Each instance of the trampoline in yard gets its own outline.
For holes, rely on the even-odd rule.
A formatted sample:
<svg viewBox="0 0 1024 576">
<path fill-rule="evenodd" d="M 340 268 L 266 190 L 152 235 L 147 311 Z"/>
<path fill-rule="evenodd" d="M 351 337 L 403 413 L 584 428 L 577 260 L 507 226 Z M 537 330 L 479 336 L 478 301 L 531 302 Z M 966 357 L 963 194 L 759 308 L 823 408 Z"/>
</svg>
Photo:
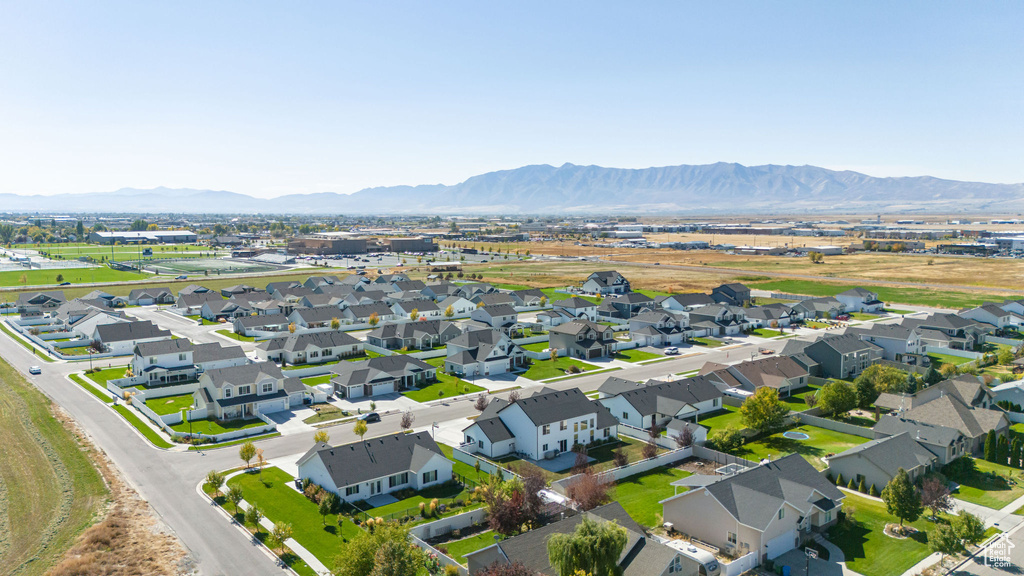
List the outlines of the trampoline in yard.
<svg viewBox="0 0 1024 576">
<path fill-rule="evenodd" d="M 798 440 L 807 440 L 810 438 L 808 434 L 802 432 L 796 431 L 788 431 L 783 433 L 783 436 L 789 439 Z"/>
</svg>

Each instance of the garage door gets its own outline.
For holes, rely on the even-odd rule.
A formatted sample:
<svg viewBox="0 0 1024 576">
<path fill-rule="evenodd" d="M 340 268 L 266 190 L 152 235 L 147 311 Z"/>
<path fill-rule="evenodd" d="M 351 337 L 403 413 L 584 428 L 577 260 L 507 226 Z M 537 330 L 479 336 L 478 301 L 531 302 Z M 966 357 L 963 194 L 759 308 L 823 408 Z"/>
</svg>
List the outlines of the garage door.
<svg viewBox="0 0 1024 576">
<path fill-rule="evenodd" d="M 287 399 L 282 399 L 280 400 L 276 400 L 272 402 L 265 402 L 260 404 L 260 413 L 267 414 L 281 411 L 286 410 L 287 406 L 286 407 Z"/>
<path fill-rule="evenodd" d="M 796 530 L 794 529 L 769 541 L 767 545 L 767 555 L 768 559 L 773 559 L 778 556 L 787 552 L 795 547 L 796 535 Z"/>
</svg>

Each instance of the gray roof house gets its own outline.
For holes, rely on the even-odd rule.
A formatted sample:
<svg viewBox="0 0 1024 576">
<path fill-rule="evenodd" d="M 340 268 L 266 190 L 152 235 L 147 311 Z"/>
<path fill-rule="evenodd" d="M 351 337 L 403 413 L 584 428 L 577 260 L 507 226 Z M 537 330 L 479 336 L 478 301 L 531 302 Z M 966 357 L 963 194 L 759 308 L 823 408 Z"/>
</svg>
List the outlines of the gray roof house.
<svg viewBox="0 0 1024 576">
<path fill-rule="evenodd" d="M 170 331 L 161 329 L 150 321 L 138 321 L 134 322 L 125 322 L 102 324 L 96 326 L 92 339 L 102 345 L 103 349 L 118 354 L 129 354 L 137 344 L 157 340 L 171 339 L 172 335 Z"/>
<path fill-rule="evenodd" d="M 667 296 L 663 296 L 655 298 L 655 302 L 665 309 L 679 311 L 690 311 L 697 308 L 717 302 L 712 297 L 705 293 L 681 293 Z"/>
<path fill-rule="evenodd" d="M 294 365 L 303 364 L 316 364 L 333 361 L 362 354 L 364 347 L 363 342 L 344 332 L 332 330 L 289 334 L 265 340 L 256 345 L 257 356 L 262 360 L 272 360 Z"/>
<path fill-rule="evenodd" d="M 206 410 L 207 417 L 223 420 L 254 418 L 258 415 L 278 412 L 302 405 L 304 397 L 311 390 L 297 378 L 286 378 L 279 367 L 271 362 L 261 362 L 205 371 L 199 378 L 200 388 L 192 395 L 198 411 Z"/>
<path fill-rule="evenodd" d="M 582 283 L 581 288 L 584 292 L 604 295 L 609 294 L 623 294 L 631 291 L 630 282 L 617 271 L 598 271 L 590 274 Z"/>
<path fill-rule="evenodd" d="M 715 302 L 737 306 L 742 306 L 751 302 L 751 293 L 749 288 L 740 283 L 728 283 L 718 286 L 712 290 L 711 297 Z"/>
<path fill-rule="evenodd" d="M 131 305 L 141 305 L 139 306 L 158 304 L 173 304 L 175 299 L 173 294 L 168 287 L 151 287 L 149 288 L 140 288 L 131 290 L 128 297 L 128 303 Z"/>
<path fill-rule="evenodd" d="M 883 415 L 872 429 L 876 439 L 903 434 L 907 434 L 937 457 L 939 465 L 945 465 L 960 457 L 970 453 L 964 435 L 956 429 L 945 426 L 907 420 L 893 415 Z"/>
<path fill-rule="evenodd" d="M 576 296 L 568 298 L 554 301 L 552 304 L 553 309 L 557 311 L 563 311 L 575 318 L 588 319 L 586 320 L 596 321 L 597 315 L 598 304 L 586 299 Z"/>
<path fill-rule="evenodd" d="M 973 408 L 954 395 L 947 394 L 894 415 L 901 419 L 918 423 L 952 428 L 960 432 L 966 440 L 966 448 L 969 453 L 977 453 L 983 449 L 985 438 L 989 430 L 994 430 L 997 436 L 1009 434 L 1010 421 L 1002 409 Z"/>
<path fill-rule="evenodd" d="M 829 471 L 834 478 L 841 474 L 844 480 L 853 480 L 857 486 L 863 478 L 866 487 L 874 486 L 879 492 L 894 477 L 900 468 L 905 469 L 912 481 L 942 466 L 937 456 L 924 446 L 916 441 L 910 433 L 905 431 L 895 435 L 876 439 L 854 447 L 828 458 Z"/>
<path fill-rule="evenodd" d="M 577 319 L 551 328 L 549 332 L 549 339 L 550 347 L 564 352 L 568 356 L 585 359 L 598 358 L 612 354 L 616 343 L 611 327 L 605 326 L 586 320 Z"/>
<path fill-rule="evenodd" d="M 868 313 L 881 311 L 885 304 L 879 300 L 877 293 L 860 287 L 856 287 L 836 295 L 836 299 L 843 304 L 847 312 L 864 312 Z"/>
<path fill-rule="evenodd" d="M 392 350 L 399 350 L 403 348 L 416 349 L 430 349 L 444 344 L 462 334 L 461 329 L 454 323 L 442 320 L 426 320 L 422 321 L 396 323 L 390 322 L 379 325 L 366 334 L 366 342 L 375 346 Z"/>
<path fill-rule="evenodd" d="M 820 298 L 813 298 L 797 302 L 791 305 L 791 309 L 805 318 L 811 319 L 816 318 L 834 318 L 846 312 L 846 308 L 844 304 L 834 297 L 822 297 Z"/>
<path fill-rule="evenodd" d="M 513 342 L 509 336 L 497 329 L 469 331 L 447 342 L 447 357 L 445 361 L 446 372 L 463 376 L 487 376 L 505 373 L 525 365 L 526 359 L 525 351 Z"/>
<path fill-rule="evenodd" d="M 18 295 L 17 305 L 19 314 L 36 313 L 50 310 L 56 308 L 68 300 L 61 289 L 55 291 L 25 292 Z"/>
<path fill-rule="evenodd" d="M 700 414 L 713 412 L 722 408 L 723 393 L 711 379 L 702 376 L 670 381 L 650 381 L 641 386 L 630 386 L 622 380 L 602 383 L 599 401 L 622 423 L 638 428 L 648 429 L 653 425 L 663 426 L 671 420 L 696 418 Z"/>
<path fill-rule="evenodd" d="M 780 355 L 789 356 L 809 370 L 811 375 L 829 378 L 847 378 L 854 377 L 876 361 L 884 357 L 884 351 L 880 346 L 863 340 L 855 333 L 837 335 L 826 335 L 812 341 L 796 339 L 792 339 L 787 342 Z"/>
<path fill-rule="evenodd" d="M 366 360 L 341 362 L 331 367 L 332 377 L 331 382 L 337 395 L 350 399 L 399 392 L 412 387 L 420 387 L 436 381 L 437 368 L 418 359 L 405 355 L 375 357 Z"/>
</svg>

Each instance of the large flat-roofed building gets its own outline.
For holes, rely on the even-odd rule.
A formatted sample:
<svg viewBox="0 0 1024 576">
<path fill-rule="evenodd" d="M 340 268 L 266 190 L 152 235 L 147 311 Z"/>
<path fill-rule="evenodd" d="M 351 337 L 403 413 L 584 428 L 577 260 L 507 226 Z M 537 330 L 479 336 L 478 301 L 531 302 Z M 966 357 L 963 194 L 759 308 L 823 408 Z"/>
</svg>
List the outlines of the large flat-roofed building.
<svg viewBox="0 0 1024 576">
<path fill-rule="evenodd" d="M 362 254 L 367 252 L 367 239 L 362 237 L 314 236 L 292 238 L 288 245 L 288 253 L 295 254 L 336 255 L 341 254 Z"/>
<path fill-rule="evenodd" d="M 90 232 L 89 239 L 90 243 L 105 244 L 112 244 L 116 243 L 125 244 L 160 243 L 192 243 L 197 241 L 197 235 L 193 232 L 186 230 L 155 230 L 153 231 L 114 231 Z"/>
<path fill-rule="evenodd" d="M 385 250 L 393 252 L 432 252 L 438 249 L 432 238 L 418 237 L 403 237 L 401 238 L 385 238 L 381 239 L 381 244 Z"/>
</svg>

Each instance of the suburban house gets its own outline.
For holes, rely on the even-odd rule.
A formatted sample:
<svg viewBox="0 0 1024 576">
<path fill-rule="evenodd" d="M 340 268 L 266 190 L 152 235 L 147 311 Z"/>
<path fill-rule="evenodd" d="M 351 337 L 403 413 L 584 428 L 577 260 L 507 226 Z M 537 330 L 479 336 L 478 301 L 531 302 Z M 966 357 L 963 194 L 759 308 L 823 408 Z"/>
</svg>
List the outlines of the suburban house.
<svg viewBox="0 0 1024 576">
<path fill-rule="evenodd" d="M 116 355 L 126 355 L 131 354 L 137 344 L 149 342 L 172 339 L 171 331 L 161 329 L 150 321 L 136 321 L 101 324 L 96 326 L 92 338 L 93 342 L 99 344 L 104 351 L 110 352 Z"/>
<path fill-rule="evenodd" d="M 599 319 L 609 321 L 620 319 L 628 319 L 645 311 L 649 311 L 657 307 L 652 298 L 644 294 L 635 292 L 631 292 L 620 295 L 607 297 L 603 301 L 597 311 Z"/>
<path fill-rule="evenodd" d="M 366 360 L 341 362 L 331 367 L 332 377 L 331 382 L 337 395 L 350 399 L 399 392 L 414 387 L 420 387 L 436 381 L 437 368 L 421 360 L 404 355 L 374 357 Z"/>
<path fill-rule="evenodd" d="M 711 304 L 688 312 L 691 325 L 702 324 L 713 328 L 709 335 L 734 335 L 742 333 L 749 325 L 746 319 L 746 309 L 739 306 L 723 304 Z"/>
<path fill-rule="evenodd" d="M 260 314 L 256 315 L 235 317 L 232 322 L 233 324 L 233 331 L 237 334 L 253 337 L 259 332 L 280 332 L 287 331 L 288 327 L 291 322 L 285 314 L 276 313 L 278 314 Z"/>
<path fill-rule="evenodd" d="M 832 319 L 846 312 L 845 305 L 835 297 L 821 297 L 802 300 L 791 305 L 791 310 L 806 319 L 824 318 Z"/>
<path fill-rule="evenodd" d="M 689 322 L 687 313 L 674 312 L 663 309 L 659 311 L 646 311 L 629 319 L 629 333 L 631 340 L 639 346 L 666 346 L 681 343 L 687 339 L 687 329 Z"/>
<path fill-rule="evenodd" d="M 366 342 L 371 345 L 391 350 L 400 350 L 404 348 L 415 350 L 431 349 L 443 345 L 462 334 L 461 329 L 454 323 L 442 320 L 426 320 L 422 321 L 397 323 L 385 323 L 368 332 L 366 336 Z"/>
<path fill-rule="evenodd" d="M 690 378 L 665 382 L 654 380 L 640 386 L 623 386 L 618 382 L 605 382 L 599 389 L 600 395 L 599 400 L 619 422 L 637 428 L 648 429 L 653 425 L 663 426 L 674 419 L 684 420 L 696 417 L 697 415 L 716 411 L 722 408 L 722 391 L 709 379 L 701 375 Z"/>
<path fill-rule="evenodd" d="M 460 296 L 449 296 L 438 302 L 438 307 L 442 312 L 442 314 L 446 314 L 448 308 L 452 308 L 453 317 L 464 317 L 469 315 L 472 311 L 476 309 L 476 305 L 469 300 Z"/>
<path fill-rule="evenodd" d="M 341 322 L 342 312 L 337 306 L 328 306 L 330 305 L 311 308 L 296 308 L 292 313 L 288 315 L 290 322 L 295 323 L 297 327 L 308 329 L 321 328 L 331 328 L 333 320 L 338 320 L 339 326 Z"/>
<path fill-rule="evenodd" d="M 597 321 L 597 314 L 598 304 L 586 299 L 576 296 L 553 302 L 552 306 L 555 311 L 562 311 L 575 318 Z"/>
<path fill-rule="evenodd" d="M 834 478 L 841 475 L 844 480 L 852 480 L 856 486 L 863 480 L 865 487 L 875 486 L 879 491 L 894 477 L 900 468 L 904 469 L 913 481 L 926 474 L 941 467 L 938 457 L 924 446 L 916 441 L 908 431 L 894 435 L 876 439 L 852 448 L 828 458 L 829 471 Z"/>
<path fill-rule="evenodd" d="M 332 447 L 325 443 L 317 443 L 297 461 L 298 478 L 306 479 L 338 495 L 342 502 L 354 502 L 404 489 L 420 490 L 452 480 L 452 462 L 446 458 L 429 434 L 423 433 L 404 434 L 399 433 Z"/>
<path fill-rule="evenodd" d="M 510 294 L 503 292 L 494 292 L 487 294 L 479 294 L 472 298 L 472 301 L 479 306 L 481 303 L 485 306 L 507 305 L 513 307 L 516 305 L 515 300 Z"/>
<path fill-rule="evenodd" d="M 754 306 L 744 309 L 745 317 L 751 328 L 759 328 L 763 327 L 772 328 L 781 328 L 789 326 L 792 322 L 804 317 L 800 314 L 794 312 L 790 306 L 780 303 L 775 303 L 761 306 Z"/>
<path fill-rule="evenodd" d="M 106 307 L 115 308 L 124 307 L 127 303 L 127 299 L 122 296 L 118 296 L 99 290 L 95 290 L 83 296 L 81 299 L 91 303 L 99 301 L 102 301 Z"/>
<path fill-rule="evenodd" d="M 363 342 L 344 332 L 331 330 L 327 331 L 308 332 L 283 335 L 263 341 L 256 346 L 257 357 L 264 361 L 274 361 L 293 365 L 306 364 L 320 364 L 362 354 L 364 349 Z"/>
<path fill-rule="evenodd" d="M 62 326 L 66 331 L 70 331 L 75 337 L 86 339 L 92 339 L 97 326 L 104 324 L 123 323 L 127 323 L 133 321 L 122 311 L 105 310 L 93 308 L 86 314 L 68 324 Z M 59 325 L 59 321 L 54 323 Z"/>
<path fill-rule="evenodd" d="M 581 285 L 582 292 L 605 295 L 610 294 L 622 294 L 631 292 L 630 282 L 618 272 L 614 271 L 602 271 L 591 273 Z"/>
<path fill-rule="evenodd" d="M 895 414 L 898 418 L 913 422 L 953 428 L 962 434 L 966 441 L 966 448 L 969 453 L 978 453 L 983 449 L 986 435 L 990 430 L 994 430 L 997 436 L 1008 435 L 1010 422 L 1003 409 L 972 408 L 957 396 L 946 394 L 935 399 Z"/>
<path fill-rule="evenodd" d="M 324 286 L 341 285 L 341 280 L 336 276 L 310 276 L 302 284 L 302 286 L 315 291 Z"/>
<path fill-rule="evenodd" d="M 575 317 L 566 311 L 558 309 L 549 309 L 537 313 L 536 317 L 537 323 L 546 328 L 560 325 L 575 319 Z"/>
<path fill-rule="evenodd" d="M 704 293 L 682 293 L 667 296 L 663 296 L 655 298 L 655 302 L 665 309 L 670 310 L 683 312 L 688 311 L 717 302 L 712 297 Z"/>
<path fill-rule="evenodd" d="M 536 307 L 541 306 L 541 301 L 547 302 L 548 298 L 540 289 L 534 288 L 532 289 L 524 289 L 511 291 L 508 293 L 514 300 L 515 306 L 522 307 Z"/>
<path fill-rule="evenodd" d="M 204 286 L 196 284 L 190 284 L 190 285 L 180 289 L 178 292 L 178 296 L 197 293 L 208 293 L 212 291 Z"/>
<path fill-rule="evenodd" d="M 394 303 L 391 307 L 392 312 L 399 317 L 411 319 L 414 311 L 417 320 L 423 318 L 429 319 L 442 317 L 444 311 L 439 308 L 437 304 L 432 301 L 426 300 L 407 300 Z"/>
<path fill-rule="evenodd" d="M 881 312 L 884 307 L 884 303 L 879 300 L 877 293 L 860 287 L 856 287 L 836 295 L 835 299 L 842 303 L 845 308 L 846 312 L 855 312 L 874 313 Z"/>
<path fill-rule="evenodd" d="M 760 387 L 770 387 L 776 389 L 781 397 L 786 397 L 791 393 L 807 386 L 809 381 L 809 373 L 807 369 L 791 358 L 784 356 L 777 356 L 747 361 L 732 365 L 726 365 L 715 363 L 705 363 L 698 375 L 707 375 L 718 384 L 721 391 L 732 396 L 745 397 L 753 394 Z"/>
<path fill-rule="evenodd" d="M 869 328 L 856 327 L 847 329 L 846 333 L 854 333 L 863 340 L 879 346 L 883 351 L 883 357 L 888 360 L 900 362 L 907 355 L 918 355 L 924 352 L 921 342 L 920 332 L 913 328 L 897 324 L 886 324 L 872 323 Z"/>
<path fill-rule="evenodd" d="M 662 501 L 664 520 L 675 530 L 717 547 L 728 555 L 739 557 L 751 552 L 757 554 L 759 560 L 773 559 L 799 546 L 813 531 L 822 532 L 836 522 L 844 494 L 797 453 L 772 461 L 768 461 L 734 474 L 715 479 L 703 486 L 696 485 L 688 491 Z"/>
<path fill-rule="evenodd" d="M 371 282 L 374 284 L 391 284 L 397 282 L 403 282 L 411 280 L 405 273 L 396 273 L 394 274 L 380 274 Z"/>
<path fill-rule="evenodd" d="M 749 288 L 740 283 L 727 283 L 714 288 L 711 293 L 711 297 L 715 302 L 735 306 L 743 306 L 751 303 L 751 293 Z"/>
<path fill-rule="evenodd" d="M 1019 324 L 1013 320 L 1015 315 L 993 303 L 986 303 L 981 306 L 973 308 L 962 310 L 958 313 L 959 316 L 981 323 L 990 325 L 1000 329 Z"/>
<path fill-rule="evenodd" d="M 943 466 L 962 456 L 971 454 L 966 439 L 962 433 L 951 427 L 907 420 L 893 415 L 883 415 L 872 429 L 876 439 L 905 434 L 912 438 L 920 445 L 924 447 L 937 457 L 938 466 Z"/>
<path fill-rule="evenodd" d="M 445 361 L 445 369 L 448 373 L 463 376 L 488 376 L 506 373 L 526 364 L 526 352 L 513 342 L 508 335 L 498 330 L 490 330 L 475 330 L 467 332 L 447 342 L 447 357 Z"/>
<path fill-rule="evenodd" d="M 221 319 L 230 319 L 252 315 L 253 309 L 251 304 L 243 300 L 237 300 L 233 298 L 226 300 L 218 298 L 206 300 L 200 305 L 200 316 L 206 320 L 217 321 Z"/>
<path fill-rule="evenodd" d="M 173 308 L 179 313 L 186 316 L 199 315 L 203 305 L 207 301 L 212 300 L 219 301 L 223 299 L 220 295 L 212 291 L 200 292 L 179 293 Z"/>
<path fill-rule="evenodd" d="M 568 534 L 574 532 L 584 517 L 599 523 L 613 522 L 627 531 L 627 541 L 617 563 L 619 573 L 625 576 L 695 576 L 708 573 L 699 571 L 700 563 L 671 547 L 647 536 L 647 531 L 633 520 L 618 502 L 612 502 L 500 541 L 465 556 L 470 574 L 474 574 L 496 563 L 500 566 L 521 563 L 530 573 L 548 576 L 558 576 L 558 570 L 551 566 L 547 552 L 547 542 L 554 534 Z M 717 569 L 717 561 L 708 553 L 712 571 Z"/>
<path fill-rule="evenodd" d="M 469 300 L 474 301 L 479 295 L 492 293 L 498 290 L 491 284 L 479 282 L 469 283 L 460 285 L 457 293 Z"/>
<path fill-rule="evenodd" d="M 224 368 L 245 364 L 249 361 L 240 346 L 222 346 L 216 343 L 202 344 L 195 344 L 185 339 L 171 339 L 140 343 L 135 346 L 130 366 L 132 373 L 136 376 L 146 375 L 149 386 L 195 381 L 200 373 L 206 370 Z"/>
<path fill-rule="evenodd" d="M 374 302 L 374 303 L 349 306 L 341 312 L 341 317 L 349 323 L 356 324 L 369 324 L 371 317 L 375 316 L 380 322 L 396 320 L 400 318 L 387 305 L 382 302 Z"/>
<path fill-rule="evenodd" d="M 299 378 L 286 378 L 280 368 L 272 362 L 261 362 L 208 370 L 199 375 L 199 388 L 193 395 L 197 412 L 205 409 L 208 418 L 227 420 L 252 418 L 258 415 L 278 412 L 301 406 L 308 389 Z"/>
<path fill-rule="evenodd" d="M 981 382 L 978 377 L 969 375 L 959 375 L 920 390 L 913 394 L 881 393 L 874 403 L 881 409 L 898 410 L 908 410 L 927 403 L 945 395 L 951 395 L 969 407 L 994 408 L 997 398 L 994 390 Z"/>
<path fill-rule="evenodd" d="M 516 451 L 533 460 L 547 459 L 569 451 L 576 444 L 584 445 L 617 437 L 617 421 L 603 405 L 588 398 L 576 387 L 560 392 L 544 388 L 531 396 L 511 402 L 496 397 L 492 399 L 476 421 L 463 430 L 465 441 L 462 448 L 469 452 L 480 453 L 490 458 L 498 458 Z"/>
<path fill-rule="evenodd" d="M 977 322 L 954 314 L 944 313 L 935 313 L 923 318 L 903 318 L 899 324 L 903 326 L 918 329 L 921 336 L 922 345 L 942 347 L 965 350 L 973 350 L 976 344 L 981 342 L 986 331 L 982 329 Z"/>
<path fill-rule="evenodd" d="M 257 292 L 260 290 L 250 285 L 239 284 L 223 288 L 220 292 L 224 298 L 230 298 L 239 295 Z"/>
<path fill-rule="evenodd" d="M 577 319 L 551 328 L 549 332 L 549 347 L 565 353 L 567 356 L 584 359 L 598 358 L 611 355 L 614 351 L 615 342 L 612 327 L 605 326 L 586 320 Z"/>
<path fill-rule="evenodd" d="M 884 350 L 878 345 L 862 340 L 857 334 L 827 335 L 812 341 L 792 339 L 787 342 L 780 355 L 791 357 L 809 371 L 810 375 L 828 378 L 853 378 L 877 360 L 884 357 Z"/>
<path fill-rule="evenodd" d="M 1010 381 L 995 386 L 990 389 L 993 402 L 1008 402 L 1024 406 L 1024 381 Z M 1020 418 L 1015 418 L 1014 421 L 1016 421 Z"/>
<path fill-rule="evenodd" d="M 128 304 L 143 306 L 158 304 L 172 304 L 176 301 L 173 293 L 166 287 L 153 287 L 151 288 L 141 288 L 131 290 L 128 297 Z"/>
<path fill-rule="evenodd" d="M 497 305 L 484 305 L 474 310 L 471 314 L 470 318 L 475 321 L 494 329 L 499 330 L 507 334 L 513 334 L 521 330 L 521 325 L 517 322 L 518 314 L 512 306 L 507 304 L 501 304 Z"/>
</svg>

